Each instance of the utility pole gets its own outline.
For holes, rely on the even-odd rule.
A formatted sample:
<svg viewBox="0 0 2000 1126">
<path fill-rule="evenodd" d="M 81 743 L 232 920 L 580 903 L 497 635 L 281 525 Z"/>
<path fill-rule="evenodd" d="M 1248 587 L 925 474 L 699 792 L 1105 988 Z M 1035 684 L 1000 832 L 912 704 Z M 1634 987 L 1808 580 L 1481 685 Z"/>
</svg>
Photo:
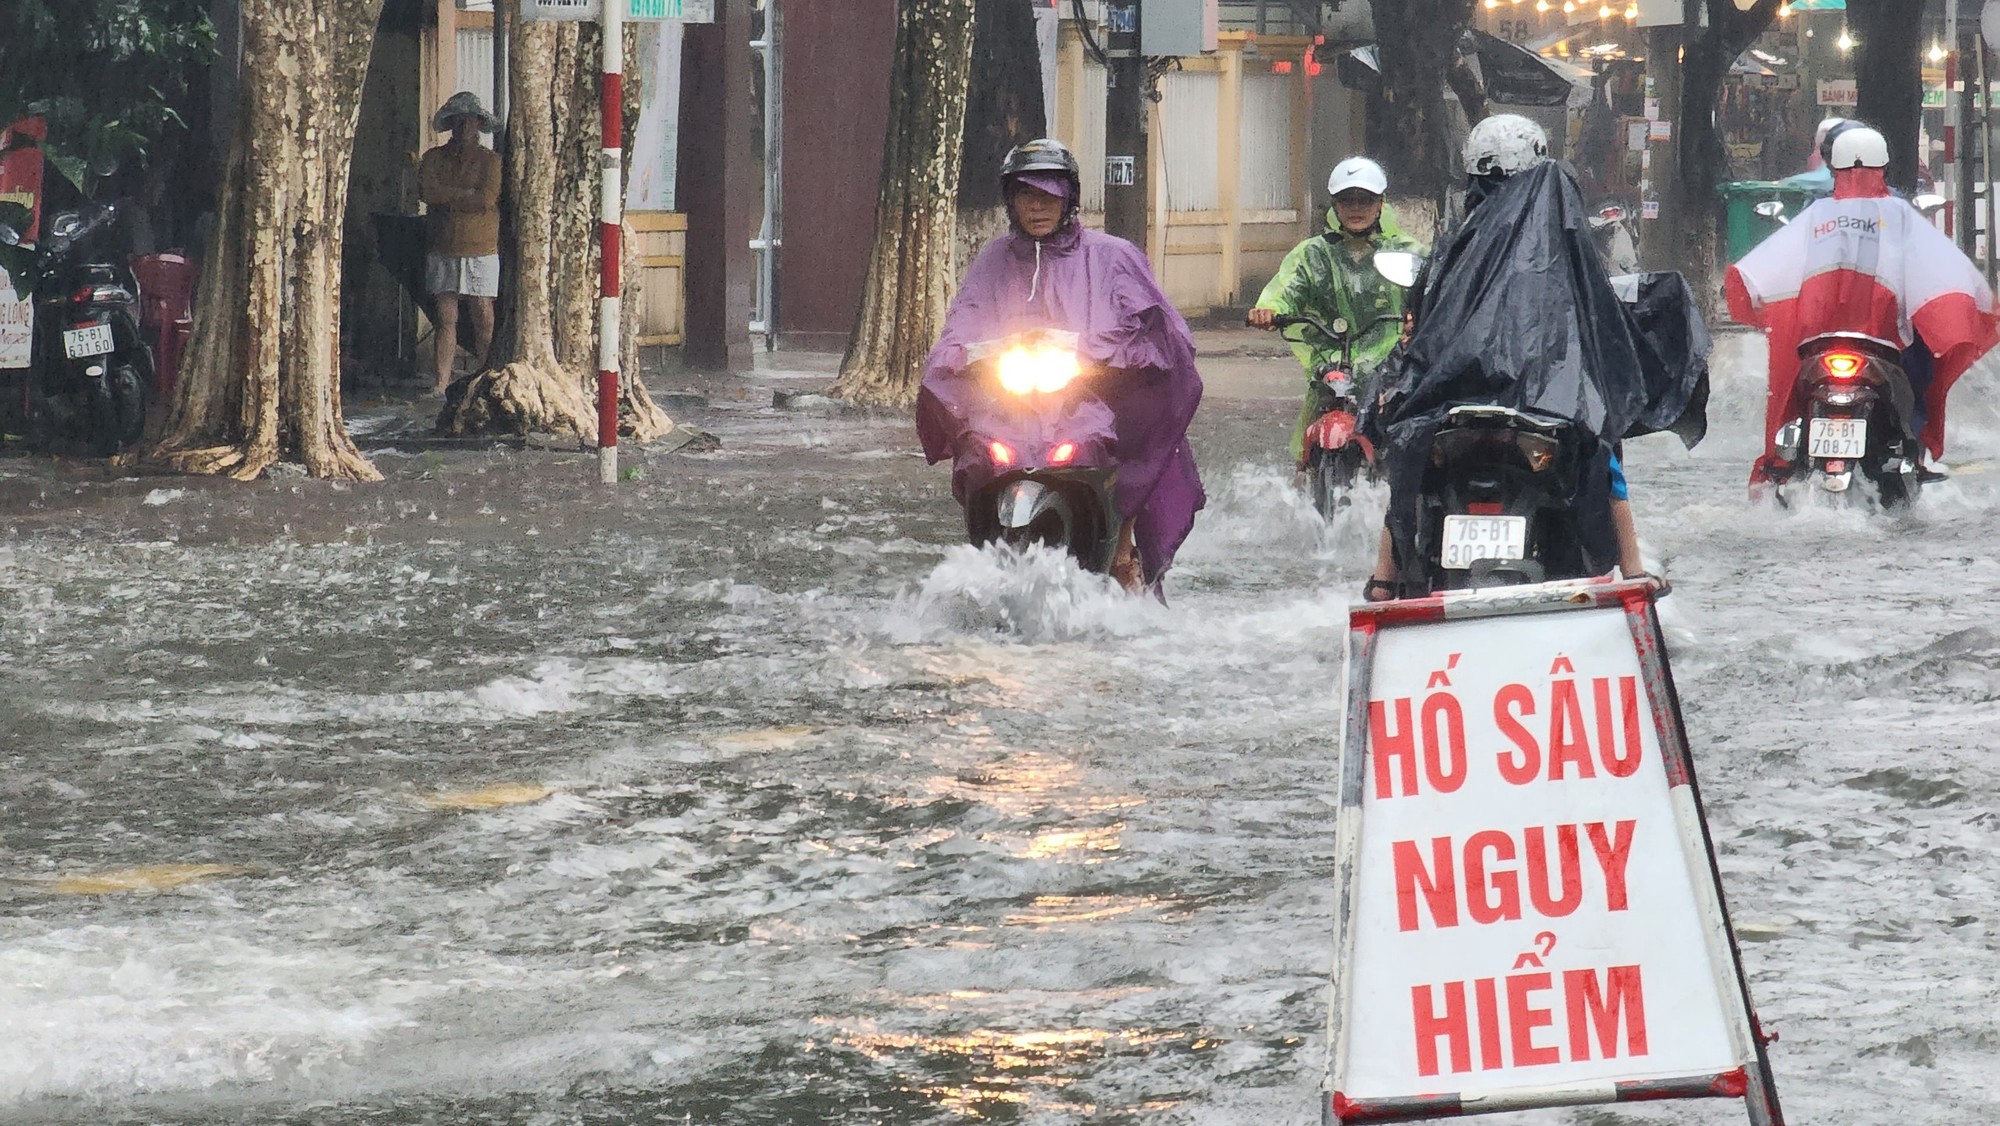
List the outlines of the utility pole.
<svg viewBox="0 0 2000 1126">
<path fill-rule="evenodd" d="M 1104 221 L 1106 232 L 1122 238 L 1143 249 L 1147 246 L 1149 208 L 1148 102 L 1146 95 L 1146 68 L 1140 45 L 1141 0 L 1116 0 L 1108 7 L 1106 136 L 1105 201 Z"/>
</svg>

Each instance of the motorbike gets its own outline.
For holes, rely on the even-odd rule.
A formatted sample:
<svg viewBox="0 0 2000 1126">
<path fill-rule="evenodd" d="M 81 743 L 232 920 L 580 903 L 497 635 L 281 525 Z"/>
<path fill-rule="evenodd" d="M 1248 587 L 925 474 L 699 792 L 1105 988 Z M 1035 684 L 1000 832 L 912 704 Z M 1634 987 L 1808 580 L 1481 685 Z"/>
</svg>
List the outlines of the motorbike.
<svg viewBox="0 0 2000 1126">
<path fill-rule="evenodd" d="M 980 412 L 968 420 L 954 454 L 954 491 L 962 498 L 968 536 L 974 545 L 1001 542 L 1020 549 L 1036 543 L 1069 553 L 1087 571 L 1107 573 L 1115 553 L 1122 519 L 1115 502 L 1116 434 L 1112 410 L 1091 388 L 1092 379 L 1103 374 L 1080 363 L 1075 333 L 1036 329 L 968 347 L 972 376 L 988 383 Z"/>
<path fill-rule="evenodd" d="M 1435 433 L 1423 479 L 1415 548 L 1430 592 L 1586 577 L 1602 571 L 1586 559 L 1577 513 L 1570 501 L 1585 463 L 1574 426 L 1565 419 L 1500 406 L 1464 405 L 1450 409 Z"/>
<path fill-rule="evenodd" d="M 142 434 L 154 375 L 152 354 L 141 333 L 138 284 L 124 256 L 110 246 L 122 204 L 92 203 L 49 216 L 25 275 L 34 306 L 33 360 L 26 382 L 25 401 L 30 438 L 45 447 L 75 442 L 96 456 L 110 456 L 136 445 Z M 0 244 L 19 248 L 23 238 L 16 228 L 0 222 Z"/>
<path fill-rule="evenodd" d="M 1601 209 L 1589 219 L 1592 237 L 1608 274 L 1614 276 L 1637 274 L 1640 265 L 1636 239 L 1626 210 L 1622 206 L 1612 205 Z"/>
<path fill-rule="evenodd" d="M 1873 485 L 1883 506 L 1891 507 L 1915 501 L 1922 483 L 1913 391 L 1901 364 L 1901 350 L 1893 343 L 1858 333 L 1841 332 L 1819 335 L 1801 343 L 1798 381 L 1805 401 L 1801 416 L 1782 424 L 1776 435 L 1777 454 L 1792 469 L 1780 484 L 1809 479 L 1828 493 L 1848 494 L 1857 473 Z"/>
<path fill-rule="evenodd" d="M 1356 332 L 1345 319 L 1337 316 L 1329 327 L 1310 315 L 1274 315 L 1271 323 L 1281 334 L 1293 327 L 1308 328 L 1343 351 L 1340 363 L 1323 365 L 1309 376 L 1314 416 L 1305 433 L 1303 463 L 1314 508 L 1323 518 L 1330 519 L 1351 501 L 1351 492 L 1357 477 L 1379 482 L 1382 470 L 1372 443 L 1357 432 L 1360 404 L 1356 390 L 1353 355 L 1355 340 L 1384 322 L 1394 322 L 1396 317 L 1379 318 Z"/>
</svg>

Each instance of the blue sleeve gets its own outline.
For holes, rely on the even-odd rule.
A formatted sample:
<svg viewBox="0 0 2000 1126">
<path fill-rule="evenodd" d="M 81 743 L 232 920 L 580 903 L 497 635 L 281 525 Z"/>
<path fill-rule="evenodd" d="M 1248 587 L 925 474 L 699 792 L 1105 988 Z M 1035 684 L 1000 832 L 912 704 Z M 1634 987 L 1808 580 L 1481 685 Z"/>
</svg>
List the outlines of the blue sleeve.
<svg viewBox="0 0 2000 1126">
<path fill-rule="evenodd" d="M 1629 491 L 1626 479 L 1619 459 L 1614 453 L 1609 460 L 1609 490 L 1612 499 L 1620 501 L 1629 501 Z"/>
</svg>

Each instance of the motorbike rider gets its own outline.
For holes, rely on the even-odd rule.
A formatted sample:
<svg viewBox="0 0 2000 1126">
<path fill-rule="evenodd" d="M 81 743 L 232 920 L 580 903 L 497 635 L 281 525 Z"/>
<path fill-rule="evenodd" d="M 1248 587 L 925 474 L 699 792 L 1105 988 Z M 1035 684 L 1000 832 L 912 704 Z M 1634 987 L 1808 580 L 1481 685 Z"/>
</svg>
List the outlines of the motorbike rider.
<svg viewBox="0 0 2000 1126">
<path fill-rule="evenodd" d="M 1566 360 L 1575 343 L 1566 332 L 1519 341 L 1519 312 L 1506 313 L 1512 283 L 1539 299 L 1557 295 L 1579 306 L 1558 311 L 1542 306 L 1533 315 L 1542 320 L 1582 320 L 1618 305 L 1581 213 L 1581 195 L 1568 171 L 1549 162 L 1547 136 L 1540 126 L 1520 115 L 1502 114 L 1486 117 L 1473 128 L 1463 148 L 1467 181 L 1464 216 L 1440 241 L 1410 297 L 1411 325 L 1404 352 L 1393 362 L 1373 424 L 1390 443 L 1417 433 L 1428 447 L 1423 416 L 1450 402 L 1473 402 L 1506 389 L 1540 385 Z M 1590 396 L 1604 402 L 1616 397 L 1630 419 L 1601 421 L 1611 431 L 1598 436 L 1607 487 L 1582 491 L 1605 498 L 1610 545 L 1622 574 L 1634 578 L 1644 571 L 1616 443 L 1635 420 L 1664 411 L 1677 419 L 1687 402 L 1636 406 L 1652 389 L 1627 386 L 1614 396 L 1603 393 L 1608 383 L 1641 378 L 1614 364 L 1588 375 L 1599 382 Z M 1541 251 L 1569 259 L 1560 287 L 1526 276 L 1519 258 L 1499 263 L 1500 276 L 1453 277 L 1443 274 L 1490 242 L 1484 226 L 1519 222 L 1523 203 L 1534 199 L 1520 193 L 1554 193 L 1544 201 L 1563 229 L 1547 236 L 1553 245 Z M 1418 473 L 1397 470 L 1409 451 L 1391 451 L 1391 503 L 1375 566 L 1362 594 L 1372 602 L 1401 595 L 1399 553 L 1415 511 Z M 1485 310 L 1478 325 L 1452 316 L 1426 316 L 1449 291 L 1458 306 Z M 1477 372 L 1430 372 L 1436 358 L 1485 354 Z M 1637 370 L 1639 357 L 1628 331 L 1620 345 Z M 1465 268 L 1468 275 L 1485 274 L 1492 263 L 1477 261 Z M 1467 333 L 1485 333 L 1485 339 L 1465 339 Z M 1488 206 L 1505 196 L 1506 206 Z"/>
<path fill-rule="evenodd" d="M 1372 256 L 1383 249 L 1425 255 L 1428 249 L 1402 232 L 1384 198 L 1388 184 L 1386 173 L 1374 160 L 1352 155 L 1335 166 L 1328 181 L 1331 204 L 1326 214 L 1327 230 L 1298 244 L 1285 258 L 1247 317 L 1252 325 L 1271 331 L 1276 316 L 1310 315 L 1328 326 L 1341 317 L 1358 333 L 1353 350 L 1356 394 L 1365 399 L 1372 386 L 1372 374 L 1394 347 L 1399 337 L 1405 292 L 1373 268 Z M 1315 377 L 1340 363 L 1344 354 L 1337 344 L 1312 334 L 1290 343 L 1309 377 Z M 1295 464 L 1304 465 L 1306 431 L 1315 419 L 1316 397 L 1309 385 L 1290 443 Z"/>
<path fill-rule="evenodd" d="M 1078 334 L 1078 355 L 1115 420 L 1117 464 L 1115 500 L 1124 521 L 1110 572 L 1129 590 L 1155 589 L 1206 500 L 1186 434 L 1202 394 L 1191 331 L 1157 283 L 1142 251 L 1123 239 L 1085 228 L 1080 220 L 1081 184 L 1077 160 L 1060 141 L 1044 138 L 1023 143 L 1006 154 L 1000 175 L 1011 227 L 974 258 L 929 356 L 917 403 L 917 425 L 926 456 L 933 463 L 953 456 L 979 397 L 991 393 L 983 381 L 969 378 L 968 346 L 1041 327 Z"/>
<path fill-rule="evenodd" d="M 1767 450 L 1750 471 L 1753 493 L 1788 477 L 1791 467 L 1777 455 L 1777 430 L 1797 414 L 1798 345 L 1826 332 L 1857 332 L 1897 344 L 1914 397 L 1913 427 L 1932 458 L 1942 458 L 1945 399 L 1953 382 L 1998 340 L 1993 293 L 1978 268 L 1912 204 L 1894 195 L 1885 180 L 1890 155 L 1885 138 L 1873 128 L 1858 125 L 1834 131 L 1828 162 L 1833 178 L 1832 196 L 1815 202 L 1729 269 L 1724 287 L 1733 319 L 1763 330 L 1768 339 Z"/>
</svg>

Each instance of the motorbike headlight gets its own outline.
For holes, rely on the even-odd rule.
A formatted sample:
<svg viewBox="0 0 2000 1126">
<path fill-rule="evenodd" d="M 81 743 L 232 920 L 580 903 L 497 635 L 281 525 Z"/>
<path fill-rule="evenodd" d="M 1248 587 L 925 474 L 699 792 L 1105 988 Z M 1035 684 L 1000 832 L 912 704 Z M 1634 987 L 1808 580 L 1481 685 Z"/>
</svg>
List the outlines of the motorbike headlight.
<svg viewBox="0 0 2000 1126">
<path fill-rule="evenodd" d="M 52 218 L 49 225 L 49 234 L 58 237 L 71 237 L 81 229 L 83 222 L 81 214 L 77 212 L 62 212 Z"/>
<path fill-rule="evenodd" d="M 1058 349 L 1017 347 L 1002 354 L 997 365 L 998 375 L 1003 388 L 1011 394 L 1024 395 L 1033 392 L 1050 393 L 1062 390 L 1081 374 L 1081 366 L 1074 353 Z"/>
</svg>

